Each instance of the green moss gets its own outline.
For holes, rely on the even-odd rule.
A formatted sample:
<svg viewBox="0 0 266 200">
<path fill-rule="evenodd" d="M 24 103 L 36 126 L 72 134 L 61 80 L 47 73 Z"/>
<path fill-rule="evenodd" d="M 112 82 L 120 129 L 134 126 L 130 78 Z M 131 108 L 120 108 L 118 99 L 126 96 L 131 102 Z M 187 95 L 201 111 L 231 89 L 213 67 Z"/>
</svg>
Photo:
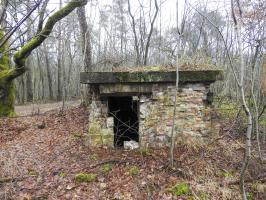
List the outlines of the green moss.
<svg viewBox="0 0 266 200">
<path fill-rule="evenodd" d="M 144 67 L 144 71 L 158 71 L 162 70 L 162 66 L 144 66 L 143 69 Z"/>
<path fill-rule="evenodd" d="M 110 164 L 105 164 L 100 167 L 102 168 L 100 168 L 102 173 L 107 174 L 111 169 L 111 168 Z"/>
<path fill-rule="evenodd" d="M 91 134 L 99 134 L 101 130 L 101 125 L 100 127 L 99 122 L 91 122 L 89 125 L 88 133 Z"/>
<path fill-rule="evenodd" d="M 15 87 L 14 83 L 11 81 L 5 82 L 1 82 L 0 80 L 0 96 L 2 96 L 2 98 L 0 102 L 0 116 L 11 117 L 15 116 L 14 108 L 15 94 L 14 96 Z"/>
<path fill-rule="evenodd" d="M 253 193 L 247 192 L 246 195 L 248 200 L 252 200 L 253 199 L 252 194 Z"/>
<path fill-rule="evenodd" d="M 237 113 L 238 109 L 239 109 L 239 105 L 236 103 L 238 102 L 223 101 L 217 109 L 218 112 L 220 117 L 222 118 L 220 119 L 233 119 Z"/>
<path fill-rule="evenodd" d="M 98 158 L 97 154 L 93 154 L 89 156 L 89 159 L 93 161 L 96 161 Z"/>
<path fill-rule="evenodd" d="M 148 149 L 144 148 L 139 148 L 138 151 L 142 156 L 147 156 L 151 155 L 151 154 Z"/>
<path fill-rule="evenodd" d="M 164 79 L 163 78 L 160 73 L 155 73 L 157 72 L 152 73 L 144 72 L 137 72 L 133 73 L 127 72 L 115 72 L 114 75 L 116 79 L 120 82 L 159 82 Z"/>
<path fill-rule="evenodd" d="M 190 192 L 189 185 L 186 183 L 177 183 L 177 184 L 167 190 L 176 196 L 179 196 L 187 194 Z"/>
<path fill-rule="evenodd" d="M 113 147 L 113 130 L 105 128 L 102 128 L 100 120 L 95 120 L 89 123 L 88 133 L 90 138 L 91 144 L 95 146 L 102 145 L 106 146 Z"/>
<path fill-rule="evenodd" d="M 66 175 L 66 173 L 64 172 L 60 172 L 59 175 L 60 177 L 64 178 Z"/>
<path fill-rule="evenodd" d="M 138 175 L 139 171 L 139 168 L 137 166 L 133 166 L 128 169 L 128 173 L 131 177 L 132 176 Z"/>
<path fill-rule="evenodd" d="M 0 82 L 3 82 L 5 77 L 7 77 L 8 74 L 10 70 L 1 70 L 0 73 Z"/>
<path fill-rule="evenodd" d="M 225 122 L 227 122 L 225 123 L 234 121 L 236 120 L 236 124 L 234 125 L 233 130 L 237 133 L 242 134 L 245 129 L 246 129 L 247 119 L 246 115 L 243 108 L 239 114 L 238 112 L 240 108 L 240 103 L 233 99 L 223 99 L 221 100 L 215 99 L 214 104 L 218 104 L 218 106 L 216 108 L 217 113 L 221 121 Z M 237 121 L 236 118 L 237 116 L 238 116 Z"/>
<path fill-rule="evenodd" d="M 228 172 L 223 172 L 222 175 L 224 178 L 233 178 L 234 177 L 232 173 Z"/>
<path fill-rule="evenodd" d="M 38 176 L 38 172 L 31 170 L 28 172 L 29 177 L 30 176 Z"/>
<path fill-rule="evenodd" d="M 0 117 L 6 116 L 9 117 L 15 116 L 14 107 L 15 95 L 14 97 L 15 90 L 15 86 L 13 82 L 14 81 L 9 81 L 5 79 L 9 73 L 10 72 L 9 67 L 9 58 L 7 54 L 5 53 L 4 53 L 7 47 L 6 43 L 5 45 L 0 48 L 0 56 L 1 54 L 0 61 Z M 2 37 L 4 33 L 0 31 L 0 37 Z"/>
<path fill-rule="evenodd" d="M 5 52 L 7 48 L 7 44 L 3 45 L 0 49 L 0 74 L 3 73 L 4 70 L 9 70 L 9 58 L 7 54 L 6 52 L 5 54 Z M 0 39 L 3 35 L 3 32 L 0 31 Z M 3 77 L 3 75 L 4 74 L 0 75 L 0 80 L 2 75 Z"/>
<path fill-rule="evenodd" d="M 259 126 L 262 127 L 266 127 L 266 118 L 265 117 L 261 117 L 259 120 Z"/>
<path fill-rule="evenodd" d="M 14 54 L 13 58 L 18 67 L 22 67 L 25 66 L 26 58 L 23 58 L 22 54 L 21 56 L 21 51 L 22 50 L 18 51 Z"/>
<path fill-rule="evenodd" d="M 97 176 L 96 174 L 90 173 L 78 173 L 79 174 L 76 174 L 74 179 L 76 179 L 74 180 L 80 183 L 83 182 L 92 182 L 96 180 Z"/>
</svg>

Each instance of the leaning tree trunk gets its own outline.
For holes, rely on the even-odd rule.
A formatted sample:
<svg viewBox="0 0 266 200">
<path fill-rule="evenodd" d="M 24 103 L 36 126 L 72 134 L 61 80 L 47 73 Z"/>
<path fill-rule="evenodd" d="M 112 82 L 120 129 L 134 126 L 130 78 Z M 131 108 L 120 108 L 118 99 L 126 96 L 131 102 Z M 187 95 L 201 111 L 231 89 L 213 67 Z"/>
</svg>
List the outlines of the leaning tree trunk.
<svg viewBox="0 0 266 200">
<path fill-rule="evenodd" d="M 0 116 L 9 116 L 14 115 L 14 85 L 13 80 L 25 73 L 27 69 L 26 60 L 33 50 L 43 43 L 43 42 L 50 34 L 56 22 L 60 20 L 66 16 L 70 13 L 76 8 L 87 4 L 87 0 L 81 0 L 77 1 L 75 0 L 71 0 L 67 5 L 63 7 L 49 17 L 45 25 L 38 34 L 37 34 L 14 54 L 13 58 L 15 65 L 10 68 L 9 65 L 9 61 L 8 56 L 4 53 L 6 47 L 5 42 L 6 44 L 7 39 L 1 41 L 0 48 Z M 0 32 L 0 38 L 3 38 L 3 33 Z"/>
</svg>

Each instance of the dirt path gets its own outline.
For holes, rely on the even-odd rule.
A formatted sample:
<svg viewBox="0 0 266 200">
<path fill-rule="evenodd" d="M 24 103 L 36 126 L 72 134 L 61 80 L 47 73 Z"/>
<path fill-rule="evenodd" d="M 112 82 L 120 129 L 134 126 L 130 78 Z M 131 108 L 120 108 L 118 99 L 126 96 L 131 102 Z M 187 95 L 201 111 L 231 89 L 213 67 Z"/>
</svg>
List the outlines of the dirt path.
<svg viewBox="0 0 266 200">
<path fill-rule="evenodd" d="M 39 104 L 35 104 L 19 105 L 15 106 L 15 111 L 18 116 L 26 116 L 34 114 L 40 114 L 44 113 L 48 111 L 60 109 L 62 108 L 62 102 L 56 102 L 54 103 Z M 77 100 L 73 101 L 69 101 L 65 102 L 65 108 L 77 107 L 78 106 L 81 104 L 81 100 Z"/>
</svg>

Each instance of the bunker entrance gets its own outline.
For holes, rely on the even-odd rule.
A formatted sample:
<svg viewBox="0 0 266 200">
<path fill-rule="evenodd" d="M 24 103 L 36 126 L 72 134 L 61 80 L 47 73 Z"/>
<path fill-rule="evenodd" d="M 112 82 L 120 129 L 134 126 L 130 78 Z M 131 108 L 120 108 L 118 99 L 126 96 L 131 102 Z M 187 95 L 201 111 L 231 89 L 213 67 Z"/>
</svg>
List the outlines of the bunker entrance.
<svg viewBox="0 0 266 200">
<path fill-rule="evenodd" d="M 138 100 L 133 100 L 133 96 L 125 96 L 121 97 L 108 97 L 109 116 L 112 116 L 114 119 L 114 146 L 117 147 L 123 147 L 124 143 L 124 141 L 128 141 L 133 140 L 137 142 L 139 142 L 139 134 L 138 107 Z"/>
</svg>

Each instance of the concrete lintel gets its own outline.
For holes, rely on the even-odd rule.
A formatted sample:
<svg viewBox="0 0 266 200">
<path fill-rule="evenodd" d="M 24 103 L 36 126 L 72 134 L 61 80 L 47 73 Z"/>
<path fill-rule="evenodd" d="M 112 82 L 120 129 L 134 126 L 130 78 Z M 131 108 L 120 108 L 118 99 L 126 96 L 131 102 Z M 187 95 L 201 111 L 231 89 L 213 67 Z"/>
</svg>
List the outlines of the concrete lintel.
<svg viewBox="0 0 266 200">
<path fill-rule="evenodd" d="M 118 94 L 122 95 L 123 94 L 127 95 L 130 94 L 134 95 L 141 94 L 150 94 L 155 90 L 159 88 L 161 89 L 159 90 L 166 90 L 169 85 L 173 85 L 174 87 L 174 84 L 168 84 L 164 83 L 160 84 L 160 87 L 158 87 L 158 84 L 143 83 L 139 84 L 138 83 L 132 84 L 116 83 L 114 84 L 100 84 L 99 86 L 100 94 L 105 95 L 109 95 Z"/>
</svg>

